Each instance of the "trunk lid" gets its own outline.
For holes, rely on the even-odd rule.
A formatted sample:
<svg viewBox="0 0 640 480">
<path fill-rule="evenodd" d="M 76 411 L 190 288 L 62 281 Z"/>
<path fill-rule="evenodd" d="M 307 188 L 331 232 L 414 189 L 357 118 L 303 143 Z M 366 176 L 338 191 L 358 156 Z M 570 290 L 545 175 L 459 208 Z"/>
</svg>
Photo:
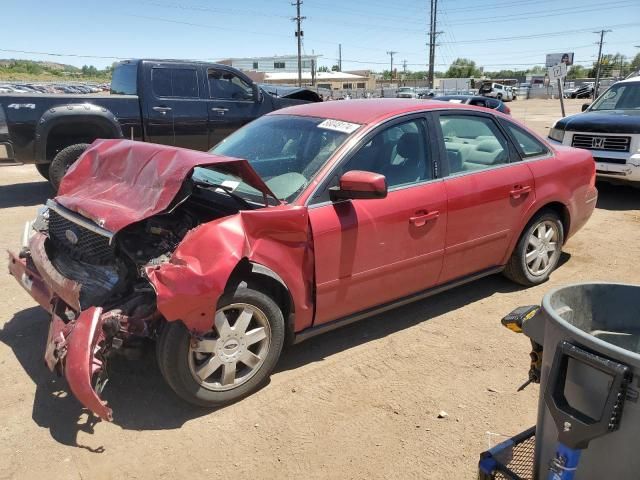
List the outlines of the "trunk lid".
<svg viewBox="0 0 640 480">
<path fill-rule="evenodd" d="M 218 170 L 235 175 L 264 195 L 278 199 L 246 160 L 210 154 L 176 147 L 125 140 L 96 140 L 69 170 L 62 181 L 56 203 L 93 221 L 98 225 L 114 233 L 129 225 L 159 213 L 168 208 L 195 167 L 215 166 Z"/>
</svg>

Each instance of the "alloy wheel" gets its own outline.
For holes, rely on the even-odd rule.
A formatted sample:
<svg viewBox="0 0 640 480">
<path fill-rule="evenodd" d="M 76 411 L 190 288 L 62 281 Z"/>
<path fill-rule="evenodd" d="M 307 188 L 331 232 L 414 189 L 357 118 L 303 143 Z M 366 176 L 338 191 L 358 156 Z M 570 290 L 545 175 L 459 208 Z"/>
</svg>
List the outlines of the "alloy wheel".
<svg viewBox="0 0 640 480">
<path fill-rule="evenodd" d="M 538 276 L 544 275 L 555 266 L 560 254 L 560 245 L 558 245 L 559 233 L 558 226 L 554 221 L 544 220 L 537 225 L 532 231 L 527 242 L 525 257 L 525 262 L 527 269 L 531 275 Z"/>
<path fill-rule="evenodd" d="M 216 312 L 213 330 L 200 339 L 192 339 L 188 353 L 189 368 L 195 380 L 204 388 L 214 391 L 226 391 L 237 387 L 245 383 L 256 374 L 266 359 L 271 343 L 271 330 L 266 315 L 256 306 L 244 303 L 234 303 L 220 309 Z"/>
</svg>

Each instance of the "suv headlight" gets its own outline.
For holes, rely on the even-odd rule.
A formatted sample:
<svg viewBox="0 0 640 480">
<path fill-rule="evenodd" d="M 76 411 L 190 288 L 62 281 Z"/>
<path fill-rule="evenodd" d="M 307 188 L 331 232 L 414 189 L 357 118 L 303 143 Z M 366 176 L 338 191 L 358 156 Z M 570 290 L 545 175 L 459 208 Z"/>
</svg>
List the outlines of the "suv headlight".
<svg viewBox="0 0 640 480">
<path fill-rule="evenodd" d="M 563 129 L 555 128 L 557 127 L 552 127 L 549 132 L 548 137 L 556 141 L 561 143 L 562 142 L 564 138 L 565 132 Z"/>
</svg>

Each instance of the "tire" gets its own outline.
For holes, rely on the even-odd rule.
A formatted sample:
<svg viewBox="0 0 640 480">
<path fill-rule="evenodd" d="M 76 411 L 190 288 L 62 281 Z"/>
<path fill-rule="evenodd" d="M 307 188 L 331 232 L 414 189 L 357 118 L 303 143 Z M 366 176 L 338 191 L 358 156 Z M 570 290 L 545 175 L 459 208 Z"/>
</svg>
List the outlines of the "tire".
<svg viewBox="0 0 640 480">
<path fill-rule="evenodd" d="M 41 163 L 39 164 L 35 164 L 35 166 L 40 175 L 47 180 L 49 180 L 49 172 L 50 164 L 48 163 Z"/>
<path fill-rule="evenodd" d="M 219 407 L 236 401 L 256 391 L 267 379 L 278 361 L 285 338 L 285 325 L 282 312 L 273 299 L 261 292 L 241 285 L 235 292 L 225 293 L 220 299 L 215 321 L 216 326 L 199 341 L 193 338 L 182 322 L 171 322 L 166 324 L 159 340 L 158 351 L 161 372 L 169 385 L 179 397 L 192 404 L 205 407 Z M 249 320 L 245 320 L 245 330 L 238 323 L 250 313 Z M 253 367 L 243 362 L 249 360 L 254 363 Z M 231 374 L 226 378 L 226 374 L 232 371 L 233 377 L 231 383 Z M 263 335 L 262 340 L 255 340 Z"/>
<path fill-rule="evenodd" d="M 506 277 L 519 284 L 526 286 L 535 286 L 547 281 L 551 273 L 557 266 L 560 259 L 564 237 L 564 227 L 559 217 L 554 211 L 544 210 L 536 215 L 528 224 L 524 230 L 503 272 Z M 542 242 L 536 247 L 536 242 L 532 237 L 540 239 L 540 233 L 549 231 L 553 230 L 551 239 Z M 548 249 L 551 245 L 556 245 L 552 252 Z M 547 260 L 546 266 L 544 260 L 545 256 Z M 538 258 L 542 259 L 537 265 Z"/>
<path fill-rule="evenodd" d="M 83 143 L 70 145 L 59 152 L 52 161 L 49 168 L 49 180 L 55 192 L 58 191 L 62 179 L 71 165 L 77 160 L 84 151 L 88 148 L 89 144 Z"/>
<path fill-rule="evenodd" d="M 500 94 L 497 94 L 496 98 L 501 101 L 503 97 L 502 98 L 502 94 L 498 93 Z"/>
</svg>

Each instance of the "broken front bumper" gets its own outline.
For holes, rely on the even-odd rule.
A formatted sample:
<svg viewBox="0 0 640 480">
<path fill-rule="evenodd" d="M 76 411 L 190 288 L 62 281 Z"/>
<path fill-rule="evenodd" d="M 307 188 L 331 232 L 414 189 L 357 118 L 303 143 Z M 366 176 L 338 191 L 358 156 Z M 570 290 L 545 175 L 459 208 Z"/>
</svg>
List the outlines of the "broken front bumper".
<svg viewBox="0 0 640 480">
<path fill-rule="evenodd" d="M 44 308 L 52 314 L 45 354 L 45 363 L 52 370 L 64 375 L 74 396 L 86 407 L 104 420 L 112 421 L 112 410 L 100 398 L 92 384 L 97 381 L 98 389 L 105 384 L 101 380 L 105 370 L 101 352 L 105 339 L 102 327 L 105 320 L 110 316 L 109 312 L 103 313 L 101 308 L 93 307 L 81 312 L 75 318 L 65 321 L 55 304 L 60 300 L 77 312 L 79 284 L 63 277 L 58 273 L 48 259 L 44 248 L 45 236 L 37 232 L 29 241 L 30 254 L 23 258 L 9 251 L 9 271 L 29 294 Z"/>
</svg>

